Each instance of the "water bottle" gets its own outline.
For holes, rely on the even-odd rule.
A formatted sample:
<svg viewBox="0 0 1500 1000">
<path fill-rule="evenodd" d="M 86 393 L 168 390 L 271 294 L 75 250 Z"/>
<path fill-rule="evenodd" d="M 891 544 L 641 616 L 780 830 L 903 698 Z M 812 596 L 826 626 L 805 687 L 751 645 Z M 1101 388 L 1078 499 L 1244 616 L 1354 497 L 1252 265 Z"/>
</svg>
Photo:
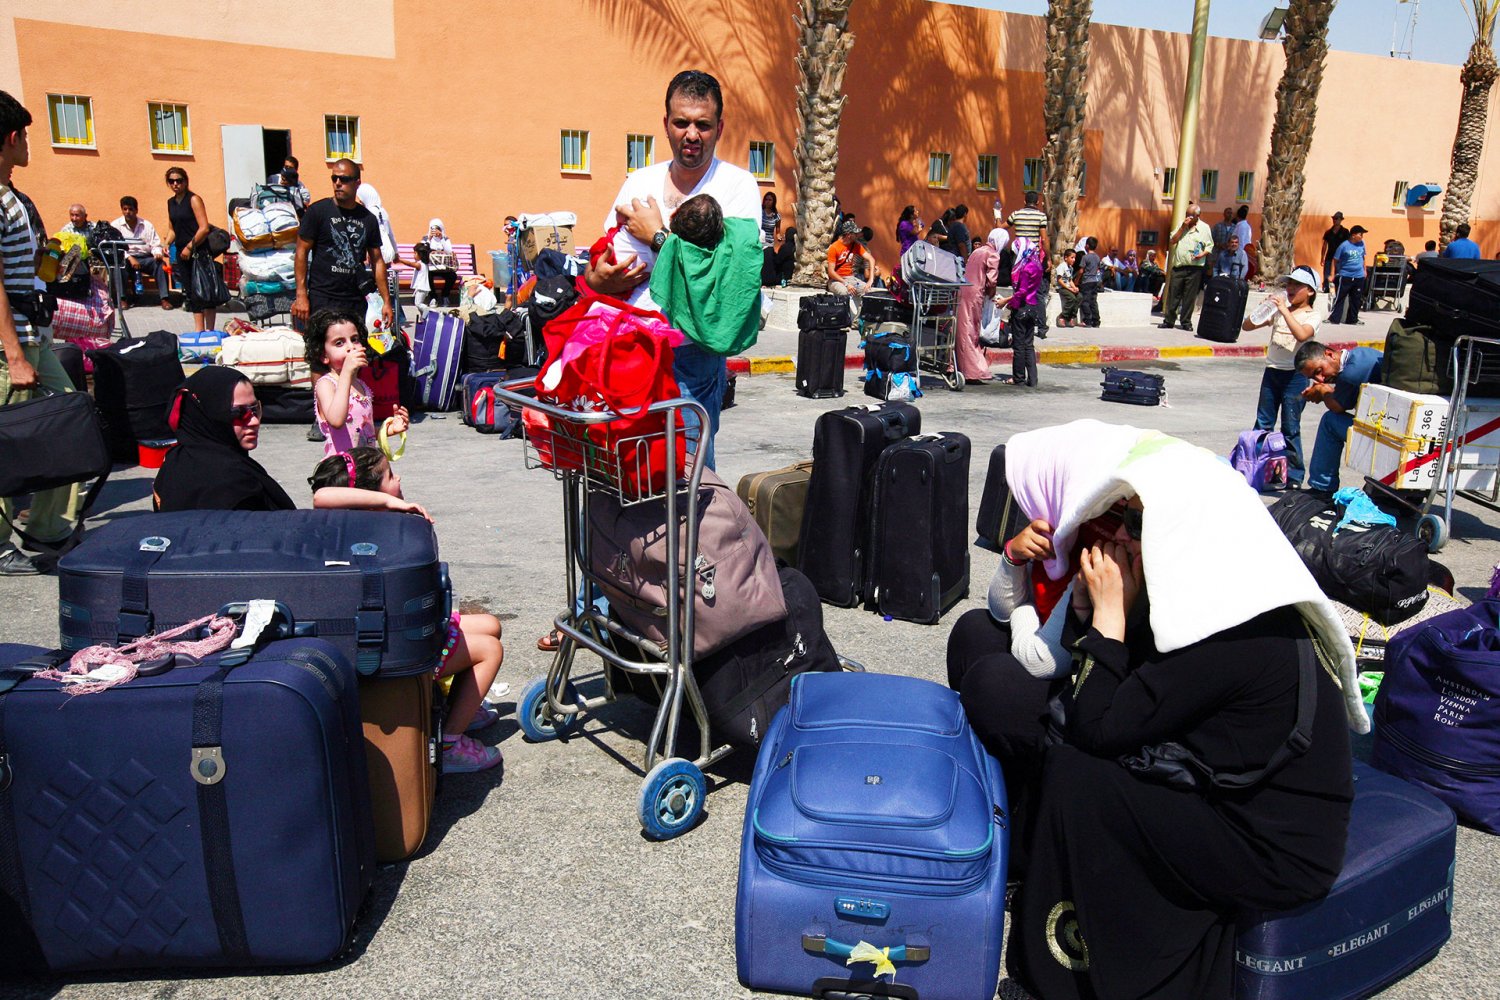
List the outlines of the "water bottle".
<svg viewBox="0 0 1500 1000">
<path fill-rule="evenodd" d="M 1277 313 L 1277 303 L 1286 301 L 1285 294 L 1281 292 L 1276 292 L 1262 300 L 1249 315 L 1252 323 L 1259 325 L 1266 323 Z"/>
</svg>

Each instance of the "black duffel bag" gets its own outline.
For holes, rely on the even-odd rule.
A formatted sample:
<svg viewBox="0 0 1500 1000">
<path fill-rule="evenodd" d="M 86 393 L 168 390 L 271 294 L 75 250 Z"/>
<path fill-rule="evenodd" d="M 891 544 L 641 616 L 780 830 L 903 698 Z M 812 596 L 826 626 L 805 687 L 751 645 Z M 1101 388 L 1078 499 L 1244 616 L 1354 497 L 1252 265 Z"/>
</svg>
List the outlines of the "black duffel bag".
<svg viewBox="0 0 1500 1000">
<path fill-rule="evenodd" d="M 16 497 L 90 480 L 94 480 L 80 511 L 88 512 L 113 467 L 93 399 L 85 393 L 74 392 L 63 394 L 41 386 L 27 401 L 12 402 L 14 387 L 0 406 L 0 497 Z M 10 525 L 27 543 L 38 544 L 37 540 Z"/>
<path fill-rule="evenodd" d="M 1335 535 L 1334 531 L 1343 513 L 1338 507 L 1310 494 L 1293 492 L 1284 496 L 1269 509 L 1272 516 L 1327 596 L 1368 615 L 1381 625 L 1392 626 L 1421 611 L 1428 598 L 1429 560 L 1425 542 L 1389 526 L 1368 527 L 1351 523 Z"/>
<path fill-rule="evenodd" d="M 851 327 L 850 299 L 847 295 L 821 294 L 804 297 L 800 301 L 798 311 L 798 331 L 816 330 L 841 330 Z"/>
<path fill-rule="evenodd" d="M 496 313 L 474 315 L 466 324 L 463 343 L 464 354 L 462 371 L 466 373 L 495 371 L 526 363 L 526 322 L 523 314 L 509 308 Z"/>
</svg>

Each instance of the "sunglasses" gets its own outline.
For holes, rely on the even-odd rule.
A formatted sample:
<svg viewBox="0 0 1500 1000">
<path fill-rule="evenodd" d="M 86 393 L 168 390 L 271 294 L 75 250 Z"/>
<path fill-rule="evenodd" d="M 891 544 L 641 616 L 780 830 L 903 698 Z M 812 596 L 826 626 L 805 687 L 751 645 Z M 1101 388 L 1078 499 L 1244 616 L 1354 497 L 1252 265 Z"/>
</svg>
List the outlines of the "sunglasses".
<svg viewBox="0 0 1500 1000">
<path fill-rule="evenodd" d="M 330 178 L 335 185 L 342 184 L 353 184 L 358 183 L 358 178 L 353 176 L 333 174 Z"/>
<path fill-rule="evenodd" d="M 174 185 L 186 183 L 186 178 L 174 176 L 167 179 L 167 183 Z"/>
<path fill-rule="evenodd" d="M 229 413 L 231 422 L 238 425 L 247 425 L 254 419 L 259 420 L 263 411 L 262 403 L 258 400 L 251 404 L 238 404 L 231 406 Z"/>
</svg>

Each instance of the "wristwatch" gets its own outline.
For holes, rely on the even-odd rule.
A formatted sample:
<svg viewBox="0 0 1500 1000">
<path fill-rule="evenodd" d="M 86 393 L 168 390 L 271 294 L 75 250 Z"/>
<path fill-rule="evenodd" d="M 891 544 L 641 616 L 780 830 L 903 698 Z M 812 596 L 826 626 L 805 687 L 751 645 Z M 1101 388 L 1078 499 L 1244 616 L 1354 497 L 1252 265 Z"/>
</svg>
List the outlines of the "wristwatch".
<svg viewBox="0 0 1500 1000">
<path fill-rule="evenodd" d="M 664 245 L 669 234 L 667 230 L 664 228 L 657 231 L 651 238 L 650 245 L 653 252 L 660 252 Z"/>
</svg>

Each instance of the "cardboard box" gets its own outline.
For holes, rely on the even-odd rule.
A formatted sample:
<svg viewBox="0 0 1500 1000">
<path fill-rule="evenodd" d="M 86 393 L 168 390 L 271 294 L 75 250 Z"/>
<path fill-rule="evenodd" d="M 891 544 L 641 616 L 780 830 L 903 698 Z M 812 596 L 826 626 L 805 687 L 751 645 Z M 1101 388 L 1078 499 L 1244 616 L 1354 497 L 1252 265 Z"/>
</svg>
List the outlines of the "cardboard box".
<svg viewBox="0 0 1500 1000">
<path fill-rule="evenodd" d="M 520 235 L 519 245 L 524 259 L 529 263 L 534 261 L 542 249 L 553 249 L 570 256 L 574 248 L 572 226 L 540 226 L 523 230 Z"/>
<path fill-rule="evenodd" d="M 1398 489 L 1429 490 L 1435 484 L 1438 465 L 1435 442 L 1393 436 L 1383 433 L 1376 425 L 1356 420 L 1349 430 L 1343 462 L 1359 473 Z"/>
<path fill-rule="evenodd" d="M 1416 440 L 1437 441 L 1442 438 L 1448 415 L 1449 401 L 1440 396 L 1407 392 L 1372 383 L 1362 386 L 1355 416 L 1357 421 L 1370 426 L 1391 437 Z"/>
</svg>

